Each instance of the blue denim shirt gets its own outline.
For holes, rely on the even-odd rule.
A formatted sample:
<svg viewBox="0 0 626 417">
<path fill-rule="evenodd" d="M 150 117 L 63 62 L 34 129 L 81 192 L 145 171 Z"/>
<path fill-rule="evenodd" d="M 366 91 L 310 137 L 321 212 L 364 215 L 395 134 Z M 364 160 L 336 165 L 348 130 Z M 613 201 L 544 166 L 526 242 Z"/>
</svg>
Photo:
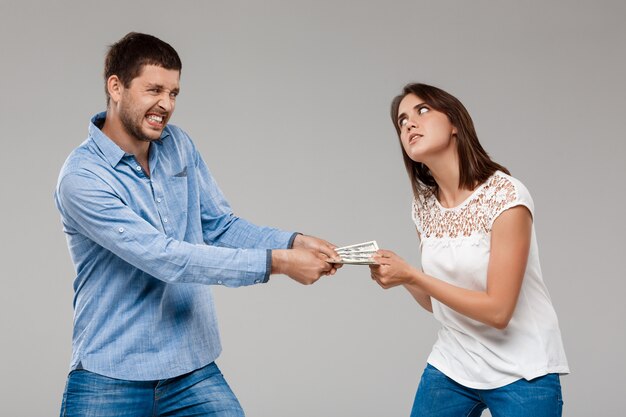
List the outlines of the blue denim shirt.
<svg viewBox="0 0 626 417">
<path fill-rule="evenodd" d="M 271 249 L 291 247 L 295 234 L 252 224 L 235 216 L 187 133 L 169 124 L 159 140 L 151 143 L 149 155 L 150 176 L 146 175 L 133 155 L 127 154 L 99 130 L 107 113 L 100 113 L 91 120 L 88 139 L 71 153 L 60 172 L 55 198 L 76 272 L 74 283 L 74 324 L 71 369 L 81 368 L 110 377 L 131 380 L 157 380 L 184 374 L 214 361 L 222 350 L 210 285 L 241 286 L 267 282 L 271 267 Z"/>
</svg>

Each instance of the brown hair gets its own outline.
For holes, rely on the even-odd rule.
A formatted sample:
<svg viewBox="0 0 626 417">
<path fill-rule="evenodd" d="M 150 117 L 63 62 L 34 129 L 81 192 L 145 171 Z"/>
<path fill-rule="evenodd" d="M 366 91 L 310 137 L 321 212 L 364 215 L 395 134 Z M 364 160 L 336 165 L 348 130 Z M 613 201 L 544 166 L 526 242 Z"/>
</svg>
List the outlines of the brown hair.
<svg viewBox="0 0 626 417">
<path fill-rule="evenodd" d="M 182 63 L 179 56 L 173 47 L 167 43 L 151 35 L 134 32 L 130 32 L 117 42 L 109 47 L 105 60 L 104 72 L 105 86 L 105 91 L 107 99 L 107 107 L 110 99 L 110 96 L 106 87 L 106 83 L 110 76 L 115 75 L 120 79 L 124 87 L 128 87 L 133 79 L 140 75 L 144 65 L 155 65 L 170 70 L 177 70 L 180 72 L 182 68 Z"/>
<path fill-rule="evenodd" d="M 457 151 L 459 158 L 459 187 L 471 190 L 488 179 L 497 170 L 510 174 L 506 168 L 492 160 L 480 144 L 471 118 L 467 110 L 459 100 L 450 94 L 436 87 L 419 83 L 411 83 L 404 86 L 402 93 L 394 98 L 391 105 L 391 117 L 400 141 L 400 127 L 397 121 L 400 101 L 409 94 L 413 94 L 419 97 L 432 108 L 445 114 L 457 131 L 456 138 Z M 408 155 L 400 142 L 403 157 L 408 176 L 415 196 L 429 188 L 437 192 L 438 186 L 428 167 L 422 163 L 413 161 Z"/>
</svg>

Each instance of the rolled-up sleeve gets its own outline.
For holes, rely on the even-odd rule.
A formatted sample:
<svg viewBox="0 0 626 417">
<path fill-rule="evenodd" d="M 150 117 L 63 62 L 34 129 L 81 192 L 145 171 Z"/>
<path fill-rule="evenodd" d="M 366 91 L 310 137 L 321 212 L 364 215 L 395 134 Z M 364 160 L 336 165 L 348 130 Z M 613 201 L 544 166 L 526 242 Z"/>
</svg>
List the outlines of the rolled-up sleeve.
<svg viewBox="0 0 626 417">
<path fill-rule="evenodd" d="M 66 223 L 76 231 L 135 267 L 160 280 L 170 283 L 190 283 L 215 284 L 235 287 L 267 281 L 268 273 L 268 251 L 253 242 L 263 241 L 254 233 L 243 233 L 238 226 L 230 230 L 237 222 L 226 224 L 216 230 L 226 229 L 220 233 L 220 246 L 190 243 L 173 239 L 153 226 L 125 204 L 122 200 L 106 183 L 89 171 L 70 172 L 60 180 L 57 191 L 57 203 Z M 237 249 L 237 243 L 242 241 L 250 242 L 248 249 L 242 245 Z"/>
</svg>

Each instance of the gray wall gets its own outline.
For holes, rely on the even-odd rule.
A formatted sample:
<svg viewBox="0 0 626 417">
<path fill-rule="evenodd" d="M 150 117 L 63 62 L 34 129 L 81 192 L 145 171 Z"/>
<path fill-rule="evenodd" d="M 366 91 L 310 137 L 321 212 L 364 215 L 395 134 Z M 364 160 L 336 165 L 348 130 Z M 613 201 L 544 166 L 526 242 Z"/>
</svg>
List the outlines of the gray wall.
<svg viewBox="0 0 626 417">
<path fill-rule="evenodd" d="M 418 245 L 410 217 L 410 190 L 388 113 L 389 101 L 407 81 L 437 84 L 457 96 L 469 109 L 486 150 L 528 186 L 536 202 L 536 224 L 545 278 L 558 313 L 572 374 L 562 378 L 566 416 L 621 416 L 625 372 L 624 273 L 617 261 L 624 256 L 626 228 L 624 219 L 626 55 L 626 3 L 619 1 L 386 1 L 382 2 L 296 1 L 148 1 L 4 1 L 0 2 L 2 151 L 0 157 L 3 232 L 0 251 L 1 413 L 11 417 L 57 415 L 70 356 L 73 270 L 52 198 L 57 173 L 68 153 L 86 137 L 89 117 L 104 108 L 102 61 L 107 46 L 132 30 L 152 33 L 171 43 L 183 57 L 182 90 L 173 122 L 190 132 L 237 213 L 255 222 L 318 235 L 341 245 L 373 239 L 418 264 Z M 218 362 L 250 417 L 278 416 L 407 416 L 421 372 L 436 335 L 437 323 L 401 289 L 383 291 L 371 281 L 366 267 L 346 266 L 338 275 L 306 288 L 278 275 L 269 284 L 248 288 L 215 290 L 225 351 Z M 339 176 L 358 176 L 358 186 L 345 188 Z"/>
</svg>

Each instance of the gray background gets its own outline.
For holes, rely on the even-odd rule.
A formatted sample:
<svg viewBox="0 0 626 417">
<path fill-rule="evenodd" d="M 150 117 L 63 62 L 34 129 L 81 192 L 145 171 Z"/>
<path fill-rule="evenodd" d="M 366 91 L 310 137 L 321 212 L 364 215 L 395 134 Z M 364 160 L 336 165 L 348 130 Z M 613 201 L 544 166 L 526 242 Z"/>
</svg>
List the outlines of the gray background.
<svg viewBox="0 0 626 417">
<path fill-rule="evenodd" d="M 624 256 L 625 105 L 626 87 L 626 7 L 623 1 L 488 1 L 282 2 L 40 1 L 1 1 L 0 10 L 2 151 L 0 155 L 2 214 L 0 311 L 2 416 L 57 416 L 70 356 L 73 271 L 52 196 L 58 171 L 68 153 L 86 137 L 89 117 L 104 108 L 102 65 L 106 47 L 131 30 L 149 32 L 171 43 L 183 57 L 182 90 L 173 122 L 189 131 L 237 213 L 255 222 L 318 235 L 341 245 L 373 239 L 418 264 L 418 244 L 410 217 L 410 191 L 388 110 L 390 100 L 408 81 L 422 81 L 443 87 L 463 101 L 472 115 L 484 147 L 528 186 L 536 202 L 536 224 L 545 278 L 558 313 L 572 374 L 562 378 L 566 416 L 623 416 L 625 331 L 624 274 L 617 261 Z M 336 276 L 306 288 L 278 275 L 267 285 L 236 289 L 215 288 L 225 351 L 218 362 L 250 416 L 407 416 L 427 355 L 436 336 L 437 323 L 401 289 L 383 291 L 371 281 L 366 267 L 347 266 Z M 341 176 L 359 179 L 355 187 L 344 187 Z"/>
</svg>

